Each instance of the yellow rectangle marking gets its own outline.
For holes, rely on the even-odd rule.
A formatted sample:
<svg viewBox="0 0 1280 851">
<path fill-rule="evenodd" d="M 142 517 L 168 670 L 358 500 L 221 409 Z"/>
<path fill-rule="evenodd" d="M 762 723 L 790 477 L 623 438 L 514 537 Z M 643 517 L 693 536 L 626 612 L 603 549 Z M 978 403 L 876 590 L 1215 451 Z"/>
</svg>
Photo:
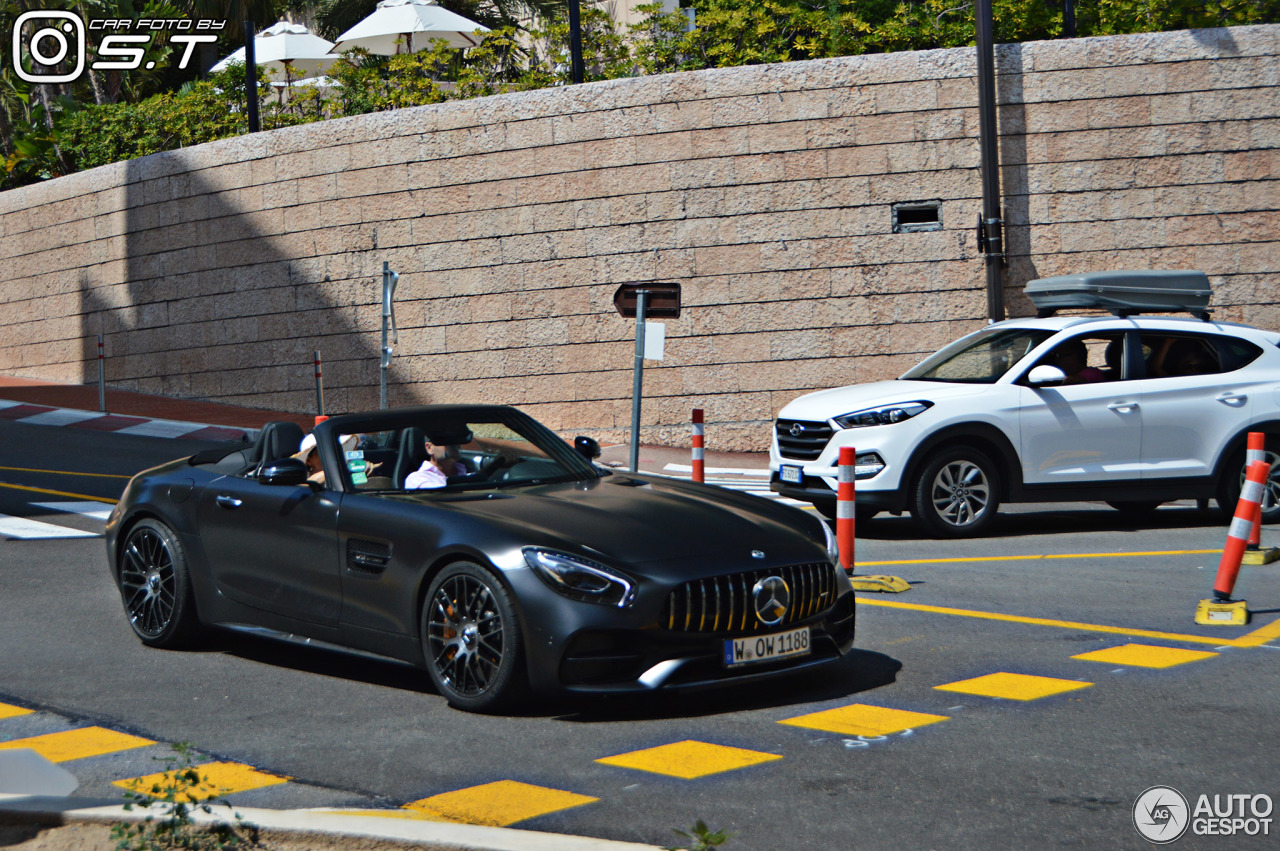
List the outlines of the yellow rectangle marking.
<svg viewBox="0 0 1280 851">
<path fill-rule="evenodd" d="M 1000 672 L 980 677 L 934 687 L 938 690 L 988 697 L 1028 701 L 1090 687 L 1092 683 L 1037 676 Z"/>
<path fill-rule="evenodd" d="M 185 801 L 203 800 L 285 783 L 291 778 L 263 772 L 244 764 L 222 762 L 193 766 L 201 781 L 193 786 L 184 778 L 177 778 L 179 773 L 168 771 L 145 776 L 114 781 L 114 785 L 139 793 L 163 794 L 166 790 L 173 789 L 177 792 L 176 800 Z"/>
<path fill-rule="evenodd" d="M 948 716 L 937 715 L 859 704 L 851 705 L 783 720 L 777 723 L 828 732 L 840 735 L 873 737 L 889 735 L 947 720 Z"/>
<path fill-rule="evenodd" d="M 33 710 L 30 710 L 11 705 L 0 703 L 0 719 L 15 717 L 27 714 L 31 714 Z"/>
<path fill-rule="evenodd" d="M 505 780 L 437 795 L 405 805 L 405 809 L 432 820 L 491 826 L 506 826 L 547 814 L 595 802 L 596 798 L 509 780 Z"/>
<path fill-rule="evenodd" d="M 10 749 L 25 748 L 33 750 L 53 762 L 60 762 L 96 756 L 156 744 L 150 740 L 97 727 L 88 727 L 23 739 L 0 742 L 0 749 Z"/>
<path fill-rule="evenodd" d="M 696 741 L 684 741 L 615 756 L 597 759 L 598 763 L 687 779 L 692 779 L 730 771 L 781 759 L 782 756 Z"/>
<path fill-rule="evenodd" d="M 1194 661 L 1198 661 L 1219 656 L 1216 652 L 1202 651 L 1138 644 L 1126 644 L 1126 645 L 1094 651 L 1073 656 L 1074 659 L 1129 666 L 1152 668 L 1166 668 Z"/>
</svg>

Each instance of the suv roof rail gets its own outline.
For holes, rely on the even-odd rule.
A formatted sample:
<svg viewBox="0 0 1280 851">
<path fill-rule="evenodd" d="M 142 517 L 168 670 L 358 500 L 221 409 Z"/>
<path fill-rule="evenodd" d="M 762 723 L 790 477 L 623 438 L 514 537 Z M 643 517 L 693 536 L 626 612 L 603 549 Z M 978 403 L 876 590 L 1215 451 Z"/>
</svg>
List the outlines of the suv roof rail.
<svg viewBox="0 0 1280 851">
<path fill-rule="evenodd" d="M 1185 270 L 1144 270 L 1140 271 L 1105 271 L 1056 276 L 1029 281 L 1023 289 L 1036 308 L 1038 317 L 1048 317 L 1062 309 L 1100 308 L 1120 317 L 1145 313 L 1185 312 L 1207 322 L 1210 317 L 1208 303 L 1212 293 L 1208 277 L 1205 272 Z"/>
</svg>

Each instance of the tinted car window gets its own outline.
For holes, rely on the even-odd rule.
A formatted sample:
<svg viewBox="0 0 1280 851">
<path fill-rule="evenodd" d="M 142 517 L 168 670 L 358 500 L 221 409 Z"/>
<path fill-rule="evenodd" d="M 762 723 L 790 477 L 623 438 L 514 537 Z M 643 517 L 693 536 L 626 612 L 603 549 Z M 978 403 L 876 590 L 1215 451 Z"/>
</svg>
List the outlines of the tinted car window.
<svg viewBox="0 0 1280 851">
<path fill-rule="evenodd" d="M 1212 335 L 1187 335 L 1147 332 L 1141 336 L 1148 377 L 1181 377 L 1229 372 L 1247 365 L 1261 354 L 1261 349 L 1248 341 Z"/>
<path fill-rule="evenodd" d="M 966 383 L 994 383 L 1026 354 L 1052 335 L 1052 331 L 1041 329 L 993 329 L 963 338 L 939 351 L 903 375 L 903 379 Z"/>
</svg>

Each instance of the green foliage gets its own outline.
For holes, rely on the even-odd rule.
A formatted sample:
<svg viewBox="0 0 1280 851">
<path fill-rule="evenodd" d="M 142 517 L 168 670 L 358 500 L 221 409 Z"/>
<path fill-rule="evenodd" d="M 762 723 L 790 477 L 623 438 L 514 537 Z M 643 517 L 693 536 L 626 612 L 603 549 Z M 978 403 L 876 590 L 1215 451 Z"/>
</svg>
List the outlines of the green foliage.
<svg viewBox="0 0 1280 851">
<path fill-rule="evenodd" d="M 699 819 L 689 832 L 673 829 L 674 833 L 686 839 L 691 840 L 690 844 L 674 846 L 664 846 L 665 851 L 712 851 L 727 841 L 731 834 L 724 830 L 712 832 L 707 826 L 703 820 Z"/>
<path fill-rule="evenodd" d="M 112 827 L 112 838 L 116 840 L 117 851 L 167 851 L 171 849 L 187 849 L 191 851 L 219 851 L 257 845 L 255 832 L 243 824 L 240 814 L 234 813 L 235 824 L 219 823 L 208 827 L 195 824 L 191 816 L 196 812 L 212 813 L 212 804 L 222 803 L 195 765 L 196 754 L 186 742 L 173 745 L 174 755 L 166 760 L 166 769 L 147 787 L 126 789 L 124 809 L 130 811 L 136 807 L 148 809 L 148 815 L 138 824 L 117 824 Z"/>
</svg>

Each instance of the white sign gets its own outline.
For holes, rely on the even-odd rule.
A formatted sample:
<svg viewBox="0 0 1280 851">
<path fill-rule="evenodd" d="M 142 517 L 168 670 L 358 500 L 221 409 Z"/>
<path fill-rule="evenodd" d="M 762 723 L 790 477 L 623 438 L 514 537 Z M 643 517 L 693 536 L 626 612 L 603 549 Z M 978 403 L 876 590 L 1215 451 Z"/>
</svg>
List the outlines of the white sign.
<svg viewBox="0 0 1280 851">
<path fill-rule="evenodd" d="M 645 321 L 643 358 L 649 360 L 663 360 L 665 347 L 665 323 Z"/>
</svg>

